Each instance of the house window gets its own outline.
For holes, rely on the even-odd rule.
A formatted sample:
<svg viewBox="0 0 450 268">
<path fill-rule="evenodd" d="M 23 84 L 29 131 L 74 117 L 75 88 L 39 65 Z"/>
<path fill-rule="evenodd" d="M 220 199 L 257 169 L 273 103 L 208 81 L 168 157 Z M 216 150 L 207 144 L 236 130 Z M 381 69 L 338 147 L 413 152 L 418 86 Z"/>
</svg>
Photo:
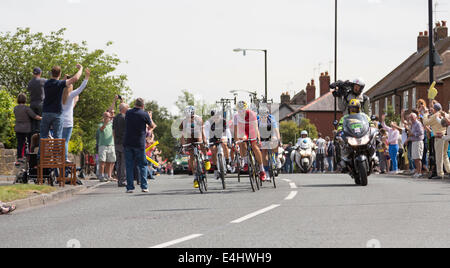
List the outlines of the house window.
<svg viewBox="0 0 450 268">
<path fill-rule="evenodd" d="M 388 108 L 388 98 L 386 96 L 385 100 L 384 111 L 385 114 L 387 114 Z"/>
<path fill-rule="evenodd" d="M 391 102 L 394 112 L 396 111 L 396 97 L 394 94 L 392 97 L 392 104 Z"/>
<path fill-rule="evenodd" d="M 412 109 L 416 109 L 417 107 L 417 103 L 416 105 L 417 99 L 417 92 L 416 88 L 413 88 L 412 91 L 412 104 L 411 102 Z"/>
<path fill-rule="evenodd" d="M 404 110 L 408 110 L 409 108 L 409 91 L 404 91 L 403 96 L 403 108 Z"/>
<path fill-rule="evenodd" d="M 378 116 L 380 115 L 380 110 L 379 107 L 380 109 L 379 102 L 380 101 L 376 101 L 375 104 L 375 115 Z"/>
</svg>

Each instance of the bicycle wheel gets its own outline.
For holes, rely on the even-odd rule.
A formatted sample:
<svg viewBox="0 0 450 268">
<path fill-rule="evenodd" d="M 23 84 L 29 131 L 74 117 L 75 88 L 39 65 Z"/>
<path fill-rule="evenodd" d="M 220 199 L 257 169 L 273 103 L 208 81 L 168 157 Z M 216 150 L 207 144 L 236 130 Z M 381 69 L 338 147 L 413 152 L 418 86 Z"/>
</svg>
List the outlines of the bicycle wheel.
<svg viewBox="0 0 450 268">
<path fill-rule="evenodd" d="M 196 178 L 198 182 L 199 186 L 199 190 L 202 194 L 206 192 L 207 190 L 207 188 L 205 182 L 204 174 L 202 166 L 203 160 L 202 162 L 199 156 L 196 156 L 196 160 L 195 158 L 196 164 L 196 168 L 197 166 L 196 173 Z"/>
<path fill-rule="evenodd" d="M 236 153 L 235 158 L 236 164 L 237 162 L 236 169 L 237 167 L 238 181 L 240 184 L 241 180 L 241 159 L 239 153 Z"/>
<path fill-rule="evenodd" d="M 220 153 L 217 158 L 218 158 L 218 162 L 219 164 L 218 169 L 219 167 L 219 172 L 220 178 L 222 182 L 222 186 L 225 191 L 226 187 L 225 178 L 225 173 L 226 167 L 225 169 L 223 161 L 223 157 Z"/>
<path fill-rule="evenodd" d="M 257 192 L 255 191 L 260 190 L 259 180 L 259 176 L 257 174 L 256 167 L 255 158 L 252 151 L 250 149 L 249 152 L 249 164 L 248 162 L 249 168 L 249 176 L 251 185 L 253 192 Z"/>
<path fill-rule="evenodd" d="M 275 175 L 276 169 L 276 165 L 275 156 L 271 150 L 269 153 L 269 172 L 271 179 L 272 182 L 274 186 L 275 189 L 276 187 L 276 180 L 275 182 L 276 177 Z"/>
</svg>

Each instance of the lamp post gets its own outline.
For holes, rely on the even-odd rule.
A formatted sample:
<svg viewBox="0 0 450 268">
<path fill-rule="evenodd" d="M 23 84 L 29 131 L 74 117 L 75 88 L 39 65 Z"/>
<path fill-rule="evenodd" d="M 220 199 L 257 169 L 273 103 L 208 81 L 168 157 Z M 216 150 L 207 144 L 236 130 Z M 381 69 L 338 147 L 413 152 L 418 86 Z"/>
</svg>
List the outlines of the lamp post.
<svg viewBox="0 0 450 268">
<path fill-rule="evenodd" d="M 337 23 L 338 21 L 338 2 L 339 1 L 335 0 L 335 47 L 334 72 L 334 81 L 336 84 L 337 80 L 337 51 L 338 33 Z M 334 120 L 337 121 L 337 97 L 335 97 L 334 104 Z"/>
<path fill-rule="evenodd" d="M 268 82 L 267 65 L 267 50 L 265 49 L 244 49 L 238 48 L 233 50 L 235 52 L 243 52 L 243 55 L 246 56 L 248 50 L 249 51 L 253 51 L 264 52 L 265 60 L 265 95 L 264 102 L 267 102 L 268 98 Z"/>
</svg>

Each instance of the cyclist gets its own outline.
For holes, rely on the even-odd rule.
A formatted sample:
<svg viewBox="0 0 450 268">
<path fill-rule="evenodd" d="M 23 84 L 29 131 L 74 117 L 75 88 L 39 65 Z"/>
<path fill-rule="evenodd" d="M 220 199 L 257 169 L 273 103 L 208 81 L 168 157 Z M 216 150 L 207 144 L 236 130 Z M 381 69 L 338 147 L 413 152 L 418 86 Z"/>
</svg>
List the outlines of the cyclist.
<svg viewBox="0 0 450 268">
<path fill-rule="evenodd" d="M 261 150 L 258 145 L 261 141 L 258 126 L 258 119 L 256 113 L 251 110 L 248 105 L 245 101 L 240 101 L 237 105 L 238 112 L 234 118 L 234 136 L 236 141 L 248 140 L 251 141 L 252 149 L 255 155 L 256 160 L 260 166 L 260 180 L 265 181 L 266 177 Z M 241 156 L 245 156 L 247 151 L 247 147 L 245 143 L 241 143 L 240 148 L 241 152 Z"/>
<path fill-rule="evenodd" d="M 189 106 L 185 108 L 185 117 L 180 126 L 180 130 L 182 134 L 181 141 L 181 145 L 196 143 L 203 143 L 202 152 L 207 156 L 207 142 L 202 119 L 200 116 L 196 115 L 196 110 L 194 106 Z M 198 188 L 199 184 L 196 176 L 196 170 L 194 166 L 194 154 L 191 148 L 189 152 L 190 157 L 189 162 L 189 168 L 192 172 L 195 178 L 194 183 L 194 188 Z M 210 169 L 210 165 L 209 160 L 206 160 L 205 166 L 208 171 Z"/>
<path fill-rule="evenodd" d="M 217 153 L 218 149 L 216 143 L 220 142 L 223 149 L 225 159 L 226 163 L 225 169 L 228 169 L 230 162 L 230 156 L 228 146 L 228 144 L 231 144 L 232 137 L 231 132 L 228 126 L 226 121 L 222 115 L 221 111 L 215 110 L 217 109 L 212 109 L 210 115 L 211 113 L 211 118 L 206 122 L 204 126 L 206 138 L 210 144 L 213 143 L 211 147 L 212 159 L 211 157 L 212 163 L 211 169 L 212 167 L 214 169 L 216 178 L 219 178 L 217 164 L 218 164 Z"/>
<path fill-rule="evenodd" d="M 278 125 L 274 116 L 270 112 L 269 108 L 263 104 L 259 110 L 258 121 L 259 129 L 261 137 L 261 143 L 262 141 L 261 147 L 262 155 L 266 173 L 269 171 L 269 164 L 268 153 L 269 149 L 273 151 L 276 156 L 278 155 L 278 150 L 281 138 Z"/>
</svg>

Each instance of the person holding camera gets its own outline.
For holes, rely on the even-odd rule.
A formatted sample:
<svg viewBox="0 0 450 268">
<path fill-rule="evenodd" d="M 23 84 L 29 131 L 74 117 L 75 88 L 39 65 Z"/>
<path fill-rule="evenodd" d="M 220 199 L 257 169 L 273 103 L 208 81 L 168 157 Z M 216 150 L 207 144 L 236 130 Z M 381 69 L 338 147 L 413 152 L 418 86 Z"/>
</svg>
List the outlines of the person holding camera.
<svg viewBox="0 0 450 268">
<path fill-rule="evenodd" d="M 344 82 L 343 81 L 339 81 L 330 85 L 330 88 L 335 89 L 332 95 L 338 98 L 338 108 L 344 115 L 348 115 L 348 105 L 350 101 L 355 99 L 359 101 L 361 105 L 361 111 L 371 117 L 371 109 L 370 98 L 366 95 L 362 94 L 365 87 L 365 84 L 363 80 L 358 78 L 358 79 L 353 80 L 353 82 L 348 81 Z"/>
</svg>

